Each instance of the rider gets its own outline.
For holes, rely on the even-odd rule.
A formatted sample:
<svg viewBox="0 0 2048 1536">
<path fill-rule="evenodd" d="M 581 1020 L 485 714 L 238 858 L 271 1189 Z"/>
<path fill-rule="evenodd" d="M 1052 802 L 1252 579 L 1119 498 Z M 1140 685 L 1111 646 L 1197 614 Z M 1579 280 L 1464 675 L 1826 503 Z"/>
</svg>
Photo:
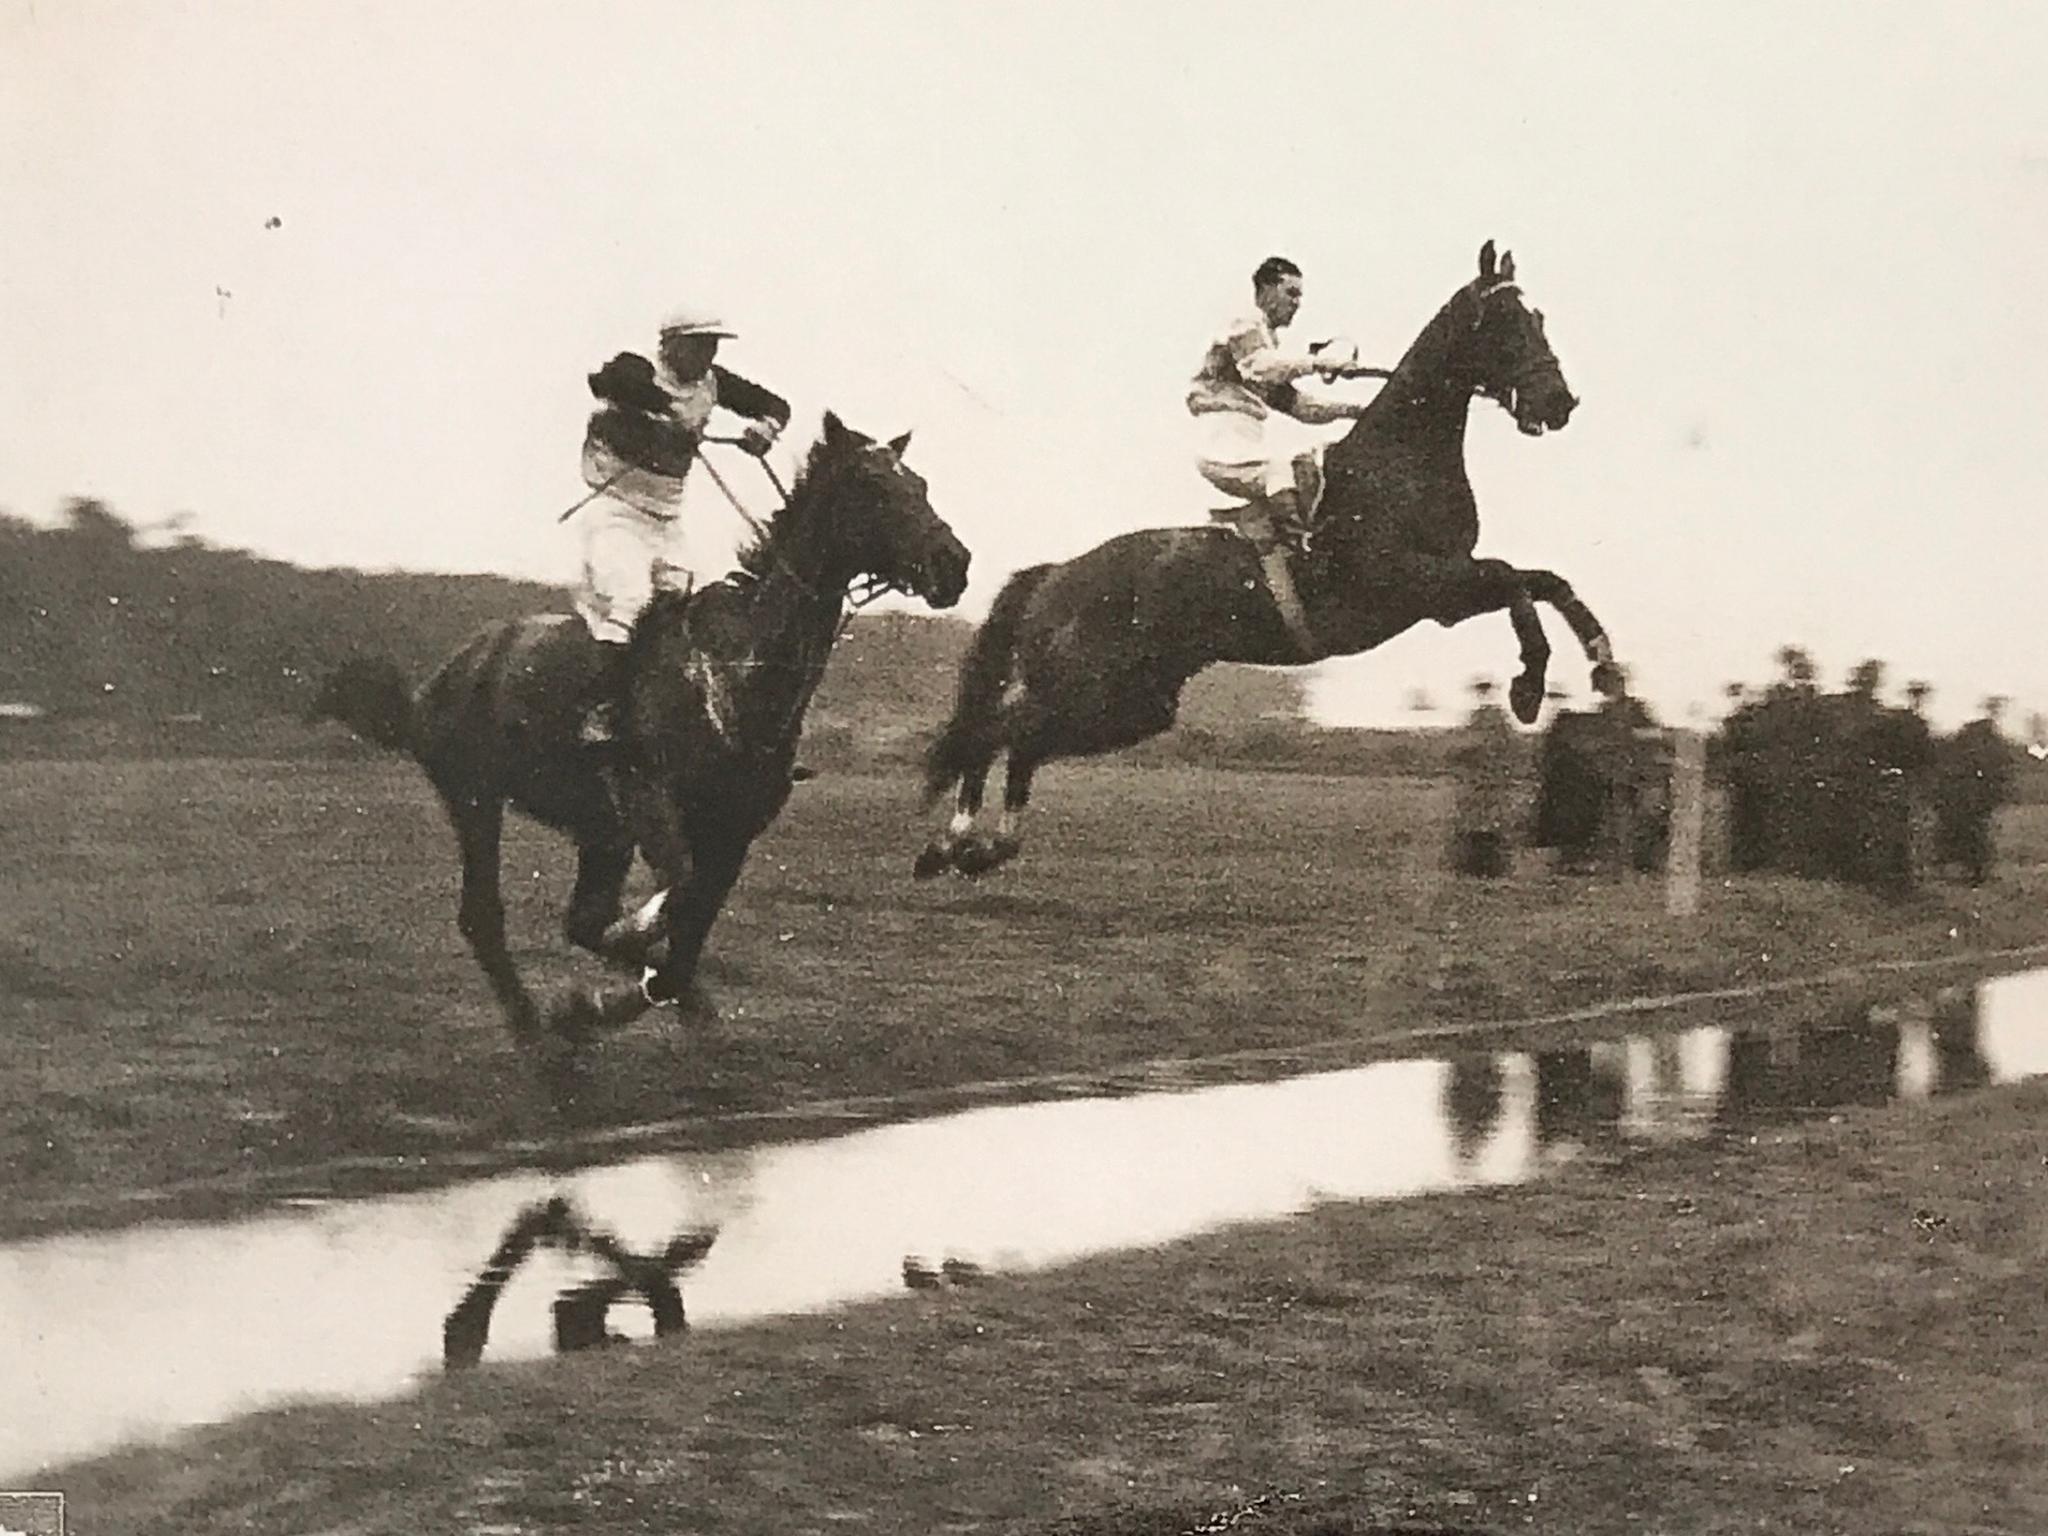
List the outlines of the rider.
<svg viewBox="0 0 2048 1536">
<path fill-rule="evenodd" d="M 1284 533 L 1304 526 L 1322 489 L 1319 450 L 1291 454 L 1267 441 L 1267 423 L 1274 410 L 1313 425 L 1360 417 L 1366 406 L 1307 399 L 1295 389 L 1295 381 L 1315 373 L 1331 379 L 1354 359 L 1335 343 L 1318 343 L 1299 355 L 1282 352 L 1276 334 L 1294 319 L 1302 300 L 1303 276 L 1295 262 L 1277 255 L 1263 261 L 1253 274 L 1254 313 L 1233 322 L 1211 341 L 1185 400 L 1200 432 L 1197 468 L 1210 483 L 1247 503 L 1228 517 L 1258 550 L 1275 600 L 1295 637 L 1311 655 L 1319 652 L 1303 616 L 1287 562 Z"/>
<path fill-rule="evenodd" d="M 790 406 L 778 396 L 714 363 L 720 340 L 735 335 L 717 319 L 687 311 L 670 315 L 660 327 L 655 363 L 630 351 L 617 354 L 587 381 L 599 404 L 589 419 L 581 460 L 582 477 L 593 493 L 579 507 L 583 553 L 576 607 L 605 656 L 595 704 L 582 728 L 583 740 L 600 744 L 613 740 L 618 702 L 624 697 L 626 644 L 633 622 L 659 589 L 687 590 L 697 578 L 680 515 L 684 485 L 714 408 L 722 407 L 746 420 L 738 445 L 757 457 L 764 456 L 790 420 Z"/>
</svg>

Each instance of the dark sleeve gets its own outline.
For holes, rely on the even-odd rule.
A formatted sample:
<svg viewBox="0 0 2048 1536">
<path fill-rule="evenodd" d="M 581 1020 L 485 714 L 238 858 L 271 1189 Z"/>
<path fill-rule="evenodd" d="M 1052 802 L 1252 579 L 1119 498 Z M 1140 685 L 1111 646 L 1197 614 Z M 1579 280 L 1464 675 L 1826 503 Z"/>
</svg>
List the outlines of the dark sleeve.
<svg viewBox="0 0 2048 1536">
<path fill-rule="evenodd" d="M 653 364 L 638 354 L 623 352 L 616 355 L 601 368 L 587 377 L 592 394 L 604 402 L 645 414 L 660 415 L 668 411 L 669 399 L 657 383 Z"/>
<path fill-rule="evenodd" d="M 608 404 L 592 414 L 588 427 L 589 435 L 631 465 L 673 478 L 681 478 L 687 473 L 698 446 L 698 436 L 672 417 L 654 416 Z"/>
<path fill-rule="evenodd" d="M 719 405 L 741 416 L 774 422 L 778 430 L 787 426 L 791 413 L 788 403 L 776 394 L 714 363 L 712 370 L 717 387 Z"/>
</svg>

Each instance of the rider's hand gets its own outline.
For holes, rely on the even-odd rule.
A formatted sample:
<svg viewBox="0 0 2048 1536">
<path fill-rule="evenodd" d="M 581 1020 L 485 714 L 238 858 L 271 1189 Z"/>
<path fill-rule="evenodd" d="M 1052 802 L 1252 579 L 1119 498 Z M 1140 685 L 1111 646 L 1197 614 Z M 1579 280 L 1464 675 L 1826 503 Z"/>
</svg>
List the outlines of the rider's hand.
<svg viewBox="0 0 2048 1536">
<path fill-rule="evenodd" d="M 764 458 L 776 440 L 776 433 L 770 426 L 757 422 L 749 422 L 741 432 L 738 443 L 742 449 L 757 458 Z"/>
<path fill-rule="evenodd" d="M 1338 337 L 1311 347 L 1311 358 L 1324 381 L 1330 382 L 1346 375 L 1348 369 L 1356 365 L 1358 360 L 1357 345 L 1346 338 Z"/>
</svg>

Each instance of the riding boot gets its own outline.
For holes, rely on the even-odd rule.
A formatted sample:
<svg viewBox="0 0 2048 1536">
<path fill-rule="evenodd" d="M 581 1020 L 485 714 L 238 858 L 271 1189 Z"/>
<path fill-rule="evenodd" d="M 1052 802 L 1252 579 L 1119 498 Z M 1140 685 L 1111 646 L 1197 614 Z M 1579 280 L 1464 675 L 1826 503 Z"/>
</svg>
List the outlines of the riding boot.
<svg viewBox="0 0 2048 1536">
<path fill-rule="evenodd" d="M 616 745 L 627 699 L 628 646 L 618 643 L 599 643 L 600 665 L 591 690 L 591 704 L 581 724 L 579 735 L 583 744 L 604 747 Z"/>
<path fill-rule="evenodd" d="M 1257 504 L 1240 520 L 1239 526 L 1260 555 L 1263 573 L 1282 619 L 1301 652 L 1301 661 L 1317 661 L 1325 654 L 1313 632 L 1295 586 L 1285 543 L 1278 532 L 1280 524 L 1293 521 L 1296 505 L 1293 494 L 1284 492 Z"/>
</svg>

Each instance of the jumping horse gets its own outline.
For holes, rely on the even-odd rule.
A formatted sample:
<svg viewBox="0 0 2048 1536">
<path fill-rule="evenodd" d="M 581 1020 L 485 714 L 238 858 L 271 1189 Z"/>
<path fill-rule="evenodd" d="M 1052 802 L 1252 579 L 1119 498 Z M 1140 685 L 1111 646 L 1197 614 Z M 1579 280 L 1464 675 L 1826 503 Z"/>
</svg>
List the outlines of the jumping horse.
<svg viewBox="0 0 2048 1536">
<path fill-rule="evenodd" d="M 602 662 L 598 644 L 575 616 L 541 615 L 494 623 L 475 634 L 413 691 L 391 661 L 352 659 L 327 680 L 310 712 L 415 758 L 436 790 L 456 833 L 463 873 L 458 923 L 517 1039 L 557 1045 L 689 994 L 703 946 L 755 840 L 786 804 L 802 720 L 842 628 L 851 596 L 901 589 L 941 609 L 956 603 L 965 585 L 970 554 L 929 503 L 924 481 L 902 461 L 909 435 L 881 444 L 831 415 L 784 503 L 741 555 L 736 575 L 688 593 L 661 593 L 639 618 L 628 642 L 628 685 L 615 745 L 599 749 L 578 738 Z M 579 867 L 563 925 L 569 943 L 644 973 L 638 982 L 565 993 L 543 1018 L 508 954 L 498 865 L 506 804 L 575 840 Z M 637 850 L 661 888 L 636 914 L 621 917 L 621 897 Z"/>
<path fill-rule="evenodd" d="M 1577 404 L 1546 337 L 1542 315 L 1524 301 L 1510 252 L 1497 261 L 1491 240 L 1480 251 L 1477 277 L 1459 287 L 1417 337 L 1359 419 L 1325 452 L 1325 490 L 1292 565 L 1301 606 L 1319 649 L 1309 655 L 1281 616 L 1250 541 L 1222 527 L 1165 528 L 1120 535 L 1069 561 L 1023 568 L 1004 584 L 962 661 L 953 713 L 927 751 L 924 782 L 928 805 L 958 786 L 951 820 L 917 856 L 915 875 L 986 872 L 1016 856 L 1022 846 L 1018 826 L 1037 768 L 1051 760 L 1126 749 L 1169 728 L 1188 679 L 1218 661 L 1292 666 L 1371 650 L 1427 619 L 1447 627 L 1505 608 L 1519 641 L 1522 666 L 1509 691 L 1516 718 L 1532 724 L 1542 705 L 1549 646 L 1534 604 L 1547 602 L 1565 618 L 1591 662 L 1594 688 L 1612 697 L 1624 686 L 1605 630 L 1567 582 L 1553 572 L 1475 556 L 1480 523 L 1463 453 L 1469 403 L 1477 396 L 1497 401 L 1529 437 L 1565 426 Z M 992 762 L 1007 752 L 1003 812 L 993 838 L 976 827 Z"/>
</svg>

